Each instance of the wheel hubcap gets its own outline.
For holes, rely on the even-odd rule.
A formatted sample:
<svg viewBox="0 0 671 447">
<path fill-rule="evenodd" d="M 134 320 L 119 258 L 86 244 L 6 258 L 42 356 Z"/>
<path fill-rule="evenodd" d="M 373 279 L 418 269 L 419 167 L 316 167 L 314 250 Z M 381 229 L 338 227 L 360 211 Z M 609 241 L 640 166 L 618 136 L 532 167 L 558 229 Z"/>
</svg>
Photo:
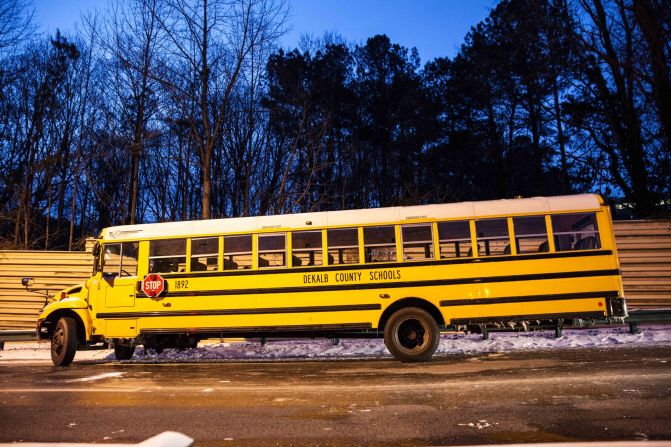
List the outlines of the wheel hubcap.
<svg viewBox="0 0 671 447">
<path fill-rule="evenodd" d="M 415 319 L 409 319 L 399 323 L 397 334 L 398 340 L 403 347 L 407 349 L 412 349 L 423 348 L 428 341 L 428 338 L 426 329 L 421 322 Z"/>
<path fill-rule="evenodd" d="M 57 328 L 52 337 L 52 350 L 57 353 L 59 354 L 61 351 L 63 347 L 64 331 L 61 327 Z"/>
</svg>

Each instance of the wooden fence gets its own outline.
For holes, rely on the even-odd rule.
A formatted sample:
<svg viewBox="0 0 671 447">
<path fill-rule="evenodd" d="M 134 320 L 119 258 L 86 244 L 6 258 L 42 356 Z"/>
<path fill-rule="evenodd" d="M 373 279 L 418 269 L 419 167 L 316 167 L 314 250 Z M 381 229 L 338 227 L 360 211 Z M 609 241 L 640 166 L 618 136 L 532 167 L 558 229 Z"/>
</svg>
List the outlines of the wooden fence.
<svg viewBox="0 0 671 447">
<path fill-rule="evenodd" d="M 27 292 L 21 284 L 22 277 L 34 277 L 34 288 L 48 288 L 52 294 L 56 291 L 84 281 L 92 274 L 92 257 L 90 252 L 42 251 L 0 251 L 0 329 L 34 329 L 37 316 L 45 302 L 45 297 L 39 294 Z"/>
<path fill-rule="evenodd" d="M 615 228 L 616 241 L 623 278 L 623 285 L 630 309 L 641 308 L 647 309 L 662 308 L 671 308 L 671 220 L 658 220 L 654 221 L 615 221 Z"/>
<path fill-rule="evenodd" d="M 33 329 L 38 314 L 44 303 L 44 297 L 34 293 L 29 293 L 21 285 L 21 278 L 27 276 L 35 277 L 35 287 L 47 288 L 54 291 L 85 281 L 90 276 L 92 258 L 89 252 L 0 251 L 0 329 Z M 671 221 L 615 221 L 615 231 L 623 278 L 625 293 L 630 309 L 671 308 Z"/>
</svg>

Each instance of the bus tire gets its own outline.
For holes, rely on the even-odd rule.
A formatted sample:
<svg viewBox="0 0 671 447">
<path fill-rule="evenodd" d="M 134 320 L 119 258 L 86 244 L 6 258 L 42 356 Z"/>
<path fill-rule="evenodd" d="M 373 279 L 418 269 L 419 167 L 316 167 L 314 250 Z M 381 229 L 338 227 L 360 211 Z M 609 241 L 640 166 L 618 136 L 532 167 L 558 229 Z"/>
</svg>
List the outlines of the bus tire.
<svg viewBox="0 0 671 447">
<path fill-rule="evenodd" d="M 51 337 L 51 355 L 52 363 L 56 366 L 68 366 L 74 358 L 78 344 L 77 337 L 77 325 L 74 319 L 70 317 L 61 317 L 58 321 Z"/>
<path fill-rule="evenodd" d="M 129 360 L 133 355 L 135 350 L 135 346 L 125 346 L 115 342 L 114 347 L 114 352 L 116 360 Z"/>
<path fill-rule="evenodd" d="M 424 310 L 416 307 L 405 307 L 391 315 L 384 328 L 384 341 L 387 348 L 394 357 L 404 362 L 419 362 L 429 360 L 437 348 L 440 340 L 438 325 L 432 316 Z"/>
</svg>

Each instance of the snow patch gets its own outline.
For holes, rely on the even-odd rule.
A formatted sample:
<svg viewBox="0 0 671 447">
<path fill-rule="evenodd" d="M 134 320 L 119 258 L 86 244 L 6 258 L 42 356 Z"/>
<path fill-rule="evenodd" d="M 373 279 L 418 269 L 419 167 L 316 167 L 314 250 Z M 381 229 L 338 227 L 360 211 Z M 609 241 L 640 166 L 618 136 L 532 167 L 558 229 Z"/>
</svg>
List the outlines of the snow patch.
<svg viewBox="0 0 671 447">
<path fill-rule="evenodd" d="M 580 348 L 602 348 L 622 346 L 663 345 L 671 345 L 671 326 L 649 326 L 637 334 L 630 334 L 627 327 L 612 327 L 600 329 L 565 329 L 561 338 L 555 338 L 554 331 L 522 332 L 493 332 L 487 341 L 477 334 L 447 333 L 441 335 L 441 341 L 435 354 L 444 356 L 458 354 L 482 354 L 497 355 L 504 352 Z M 181 362 L 229 360 L 324 359 L 355 359 L 392 358 L 382 339 L 341 339 L 339 345 L 333 345 L 329 339 L 304 339 L 276 340 L 268 339 L 265 344 L 253 340 L 234 343 L 223 343 L 205 344 L 196 348 L 182 351 L 169 349 L 157 354 L 138 348 L 130 362 L 158 362 L 162 361 Z M 114 360 L 113 353 L 105 360 Z"/>
<path fill-rule="evenodd" d="M 492 427 L 495 425 L 499 425 L 499 423 L 493 423 L 495 424 L 490 423 L 485 420 L 480 420 L 474 423 L 472 422 L 466 423 L 459 423 L 456 425 L 460 426 L 464 426 L 480 430 L 485 428 Z"/>
<path fill-rule="evenodd" d="M 312 359 L 319 360 L 392 358 L 382 339 L 342 339 L 336 346 L 328 339 L 269 339 L 262 345 L 257 338 L 241 342 L 221 343 L 211 340 L 201 343 L 197 348 L 181 351 L 168 348 L 159 354 L 137 347 L 133 358 L 122 363 L 142 363 L 224 361 L 228 360 L 241 361 L 298 360 Z M 646 346 L 671 346 L 671 326 L 652 325 L 643 327 L 640 333 L 630 334 L 627 326 L 581 329 L 565 329 L 561 338 L 554 338 L 554 331 L 520 332 L 491 332 L 488 341 L 477 334 L 443 333 L 435 356 L 487 354 L 492 357 L 506 352 L 582 348 L 608 348 Z M 7 343 L 4 351 L 0 351 L 0 361 L 26 361 L 41 360 L 48 361 L 50 357 L 48 343 Z M 116 361 L 114 354 L 109 350 L 77 352 L 76 360 L 93 360 Z M 122 371 L 71 380 L 75 382 L 86 382 L 122 376 Z M 220 380 L 222 384 L 231 380 Z"/>
</svg>

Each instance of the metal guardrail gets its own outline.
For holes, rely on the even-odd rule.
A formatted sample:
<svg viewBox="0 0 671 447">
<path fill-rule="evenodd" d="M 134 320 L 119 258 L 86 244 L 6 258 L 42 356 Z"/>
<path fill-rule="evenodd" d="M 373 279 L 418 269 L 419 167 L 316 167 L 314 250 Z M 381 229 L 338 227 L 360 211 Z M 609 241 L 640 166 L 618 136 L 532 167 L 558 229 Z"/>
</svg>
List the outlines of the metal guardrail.
<svg viewBox="0 0 671 447">
<path fill-rule="evenodd" d="M 630 310 L 628 315 L 621 323 L 629 326 L 630 333 L 635 334 L 640 332 L 639 325 L 643 323 L 671 323 L 671 308 L 666 309 L 653 309 L 655 310 L 640 309 Z M 555 338 L 560 338 L 563 334 L 563 329 L 568 328 L 576 329 L 585 328 L 597 328 L 601 326 L 611 327 L 618 324 L 609 319 L 603 320 L 585 324 L 579 320 L 572 326 L 565 326 L 561 322 L 557 323 L 550 323 L 539 326 L 535 326 L 533 330 L 554 330 L 555 334 Z M 482 334 L 484 340 L 489 339 L 489 333 L 496 332 L 524 332 L 526 329 L 521 324 L 514 327 L 493 327 L 483 324 L 475 324 L 471 325 L 475 332 Z"/>
<path fill-rule="evenodd" d="M 671 309 L 656 309 L 654 310 L 631 310 L 628 317 L 625 320 L 625 324 L 629 324 L 630 332 L 633 334 L 640 332 L 638 325 L 641 323 L 671 323 Z"/>
<path fill-rule="evenodd" d="M 0 350 L 3 350 L 5 342 L 22 341 L 37 341 L 37 336 L 35 330 L 0 330 Z"/>
</svg>

